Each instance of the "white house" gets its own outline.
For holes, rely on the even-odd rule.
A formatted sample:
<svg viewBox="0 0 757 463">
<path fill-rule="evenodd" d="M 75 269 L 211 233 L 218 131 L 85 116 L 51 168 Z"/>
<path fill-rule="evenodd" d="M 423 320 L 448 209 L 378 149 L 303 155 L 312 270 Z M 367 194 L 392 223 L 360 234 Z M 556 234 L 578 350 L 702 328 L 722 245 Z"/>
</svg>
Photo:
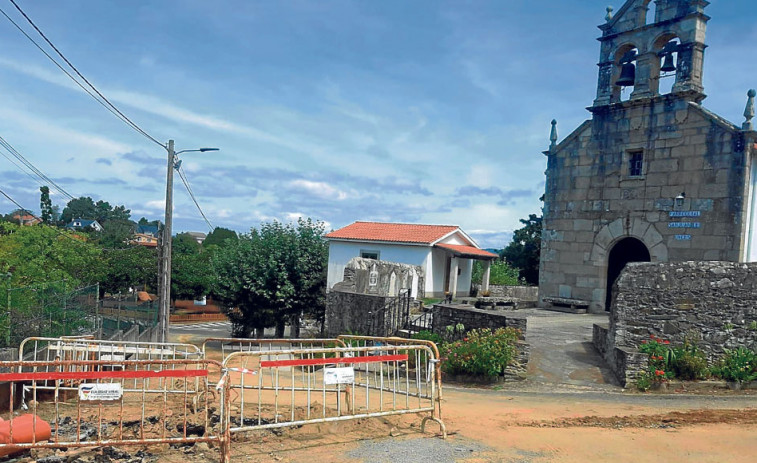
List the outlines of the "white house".
<svg viewBox="0 0 757 463">
<path fill-rule="evenodd" d="M 499 256 L 479 248 L 475 241 L 457 226 L 364 222 L 357 222 L 329 233 L 325 236 L 329 243 L 329 256 L 327 285 L 329 289 L 343 280 L 345 266 L 354 256 L 421 266 L 425 273 L 425 293 L 427 297 L 444 297 L 446 291 L 453 296 L 468 296 L 470 291 L 473 260 L 481 260 L 485 262 L 485 270 L 481 290 L 487 290 L 489 283 L 489 271 L 491 260 Z"/>
</svg>

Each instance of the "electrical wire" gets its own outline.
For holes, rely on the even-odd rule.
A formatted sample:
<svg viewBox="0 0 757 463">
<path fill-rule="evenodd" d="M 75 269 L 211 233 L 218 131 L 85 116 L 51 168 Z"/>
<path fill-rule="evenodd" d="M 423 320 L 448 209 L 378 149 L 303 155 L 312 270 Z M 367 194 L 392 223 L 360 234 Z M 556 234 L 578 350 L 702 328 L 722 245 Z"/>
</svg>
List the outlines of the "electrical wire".
<svg viewBox="0 0 757 463">
<path fill-rule="evenodd" d="M 12 155 L 32 172 L 45 182 L 52 186 L 62 194 L 70 199 L 74 199 L 74 196 L 69 193 L 37 168 L 0 135 L 0 146 L 4 147 L 8 152 Z"/>
<path fill-rule="evenodd" d="M 205 221 L 209 228 L 211 232 L 215 229 L 206 216 L 195 197 L 187 178 L 183 169 L 180 165 L 177 170 L 182 181 L 190 196 L 196 206 L 202 217 Z"/>
<path fill-rule="evenodd" d="M 156 139 L 131 120 L 103 95 L 62 53 L 47 37 L 18 5 L 14 0 L 9 0 L 26 20 L 66 64 L 95 92 L 97 96 L 93 95 L 83 84 L 66 70 L 12 19 L 0 8 L 0 12 L 21 32 L 60 69 L 80 87 L 107 109 L 117 117 L 133 129 L 148 139 L 165 149 L 165 145 Z"/>
</svg>

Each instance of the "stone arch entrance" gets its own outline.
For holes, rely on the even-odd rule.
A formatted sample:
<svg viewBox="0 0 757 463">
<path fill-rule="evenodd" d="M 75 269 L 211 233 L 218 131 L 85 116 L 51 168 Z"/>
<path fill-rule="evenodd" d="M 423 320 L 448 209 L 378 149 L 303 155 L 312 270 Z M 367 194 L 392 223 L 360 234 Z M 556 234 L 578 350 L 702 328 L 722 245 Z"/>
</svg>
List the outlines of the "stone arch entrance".
<svg viewBox="0 0 757 463">
<path fill-rule="evenodd" d="M 627 237 L 619 240 L 611 249 L 608 256 L 605 310 L 609 312 L 612 301 L 613 293 L 613 285 L 627 263 L 632 262 L 651 262 L 651 256 L 649 251 L 642 241 L 636 238 L 631 237 Z"/>
</svg>

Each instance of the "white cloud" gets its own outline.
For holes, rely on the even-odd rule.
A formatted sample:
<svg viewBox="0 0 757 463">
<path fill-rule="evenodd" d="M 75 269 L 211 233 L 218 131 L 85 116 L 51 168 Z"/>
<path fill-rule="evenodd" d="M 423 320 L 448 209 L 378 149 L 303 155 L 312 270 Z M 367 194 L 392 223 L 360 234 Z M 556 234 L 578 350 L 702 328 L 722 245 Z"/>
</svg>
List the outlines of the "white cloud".
<svg viewBox="0 0 757 463">
<path fill-rule="evenodd" d="M 102 155 L 127 152 L 133 150 L 132 146 L 120 143 L 102 136 L 74 130 L 62 127 L 51 122 L 43 118 L 29 114 L 23 111 L 12 109 L 5 106 L 0 106 L 0 119 L 5 119 L 20 125 L 34 133 L 56 141 L 56 144 L 84 145 L 99 151 Z"/>
<path fill-rule="evenodd" d="M 153 209 L 164 210 L 165 208 L 165 201 L 164 199 L 162 200 L 155 200 L 147 201 L 144 205 L 145 207 L 149 209 Z"/>
<path fill-rule="evenodd" d="M 301 190 L 318 197 L 324 199 L 344 200 L 348 198 L 348 194 L 347 193 L 332 186 L 325 182 L 317 182 L 300 179 L 290 182 L 290 184 L 293 188 Z"/>
</svg>

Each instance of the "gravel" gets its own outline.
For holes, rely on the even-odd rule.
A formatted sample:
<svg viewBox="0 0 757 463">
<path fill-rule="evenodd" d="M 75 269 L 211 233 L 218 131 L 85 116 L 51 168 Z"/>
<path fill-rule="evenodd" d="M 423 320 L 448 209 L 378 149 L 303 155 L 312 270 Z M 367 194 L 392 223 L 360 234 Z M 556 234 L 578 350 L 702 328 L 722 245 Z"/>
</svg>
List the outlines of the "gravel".
<svg viewBox="0 0 757 463">
<path fill-rule="evenodd" d="M 349 457 L 359 459 L 366 463 L 452 463 L 475 456 L 476 452 L 492 450 L 483 444 L 470 440 L 459 438 L 444 440 L 437 438 L 424 438 L 422 439 L 385 439 L 365 441 L 360 447 L 347 453 Z"/>
</svg>

